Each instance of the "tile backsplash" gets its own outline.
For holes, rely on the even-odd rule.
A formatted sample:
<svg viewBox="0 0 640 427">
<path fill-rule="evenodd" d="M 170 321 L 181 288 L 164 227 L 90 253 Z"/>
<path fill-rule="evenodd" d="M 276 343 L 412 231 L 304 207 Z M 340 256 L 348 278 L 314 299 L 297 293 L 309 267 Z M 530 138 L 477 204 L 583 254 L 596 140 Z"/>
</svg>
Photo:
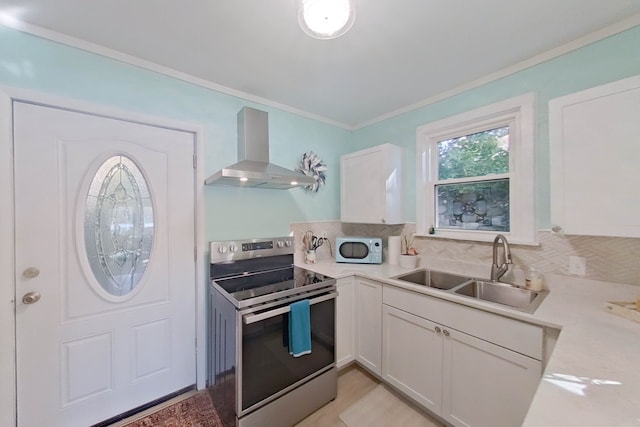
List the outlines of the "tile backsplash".
<svg viewBox="0 0 640 427">
<path fill-rule="evenodd" d="M 544 274 L 554 274 L 577 277 L 569 273 L 569 256 L 585 257 L 586 262 L 586 274 L 583 278 L 603 281 L 636 285 L 640 286 L 640 239 L 633 238 L 574 236 L 558 234 L 547 231 L 539 231 L 539 246 L 512 245 L 513 268 L 523 270 L 533 266 Z M 492 257 L 491 243 L 460 241 L 435 238 L 418 238 L 413 242 L 421 257 L 420 265 L 428 267 L 446 269 L 462 262 L 469 274 L 488 275 Z M 302 238 L 305 231 L 310 230 L 317 236 L 326 236 L 331 245 L 325 244 L 317 250 L 317 260 L 332 260 L 336 236 L 362 236 L 383 237 L 384 260 L 388 259 L 386 252 L 388 236 L 407 234 L 415 231 L 415 224 L 391 225 L 350 224 L 337 221 L 316 222 L 292 223 L 289 227 L 294 234 L 296 245 L 296 257 L 303 257 L 303 247 Z"/>
</svg>

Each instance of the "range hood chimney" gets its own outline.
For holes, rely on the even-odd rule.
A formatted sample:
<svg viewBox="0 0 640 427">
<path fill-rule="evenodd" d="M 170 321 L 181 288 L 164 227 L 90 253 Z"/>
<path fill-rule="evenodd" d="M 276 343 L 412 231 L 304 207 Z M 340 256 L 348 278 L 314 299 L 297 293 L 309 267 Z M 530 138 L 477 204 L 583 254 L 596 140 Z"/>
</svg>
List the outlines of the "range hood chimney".
<svg viewBox="0 0 640 427">
<path fill-rule="evenodd" d="M 205 180 L 205 185 L 220 185 L 276 189 L 289 189 L 294 187 L 311 185 L 315 183 L 315 178 L 307 176 L 300 172 L 289 170 L 273 164 L 269 163 L 268 113 L 248 107 L 243 107 L 238 114 L 238 162 L 215 173 Z"/>
</svg>

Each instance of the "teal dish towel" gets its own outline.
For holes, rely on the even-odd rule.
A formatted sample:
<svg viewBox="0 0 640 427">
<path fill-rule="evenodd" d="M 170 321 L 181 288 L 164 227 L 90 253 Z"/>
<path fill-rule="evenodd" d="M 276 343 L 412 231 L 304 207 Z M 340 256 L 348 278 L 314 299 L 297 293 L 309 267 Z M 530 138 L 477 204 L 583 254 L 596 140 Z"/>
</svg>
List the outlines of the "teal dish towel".
<svg viewBox="0 0 640 427">
<path fill-rule="evenodd" d="M 311 353 L 311 339 L 310 316 L 310 306 L 308 300 L 301 300 L 290 305 L 289 320 L 289 353 L 294 357 L 299 357 L 303 355 Z"/>
</svg>

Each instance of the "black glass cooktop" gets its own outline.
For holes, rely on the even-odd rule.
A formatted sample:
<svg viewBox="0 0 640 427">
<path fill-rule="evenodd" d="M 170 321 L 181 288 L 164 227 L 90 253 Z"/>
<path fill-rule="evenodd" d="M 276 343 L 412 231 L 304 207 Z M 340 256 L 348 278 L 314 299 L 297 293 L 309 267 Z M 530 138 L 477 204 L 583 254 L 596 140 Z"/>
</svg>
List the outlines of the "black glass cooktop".
<svg viewBox="0 0 640 427">
<path fill-rule="evenodd" d="M 306 269 L 294 266 L 289 267 L 263 271 L 252 273 L 245 273 L 238 275 L 215 280 L 216 284 L 238 301 L 245 300 L 265 295 L 272 294 L 287 290 L 303 287 L 331 280 L 332 278 Z"/>
</svg>

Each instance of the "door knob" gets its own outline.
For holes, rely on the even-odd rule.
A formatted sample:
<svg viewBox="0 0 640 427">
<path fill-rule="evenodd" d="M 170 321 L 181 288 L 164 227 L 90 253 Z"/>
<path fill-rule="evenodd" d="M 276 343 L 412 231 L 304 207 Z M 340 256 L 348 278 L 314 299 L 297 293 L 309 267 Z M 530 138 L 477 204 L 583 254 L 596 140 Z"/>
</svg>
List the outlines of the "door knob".
<svg viewBox="0 0 640 427">
<path fill-rule="evenodd" d="M 22 302 L 25 304 L 31 304 L 35 303 L 39 301 L 41 297 L 41 293 L 33 291 L 25 294 L 22 298 Z"/>
</svg>

